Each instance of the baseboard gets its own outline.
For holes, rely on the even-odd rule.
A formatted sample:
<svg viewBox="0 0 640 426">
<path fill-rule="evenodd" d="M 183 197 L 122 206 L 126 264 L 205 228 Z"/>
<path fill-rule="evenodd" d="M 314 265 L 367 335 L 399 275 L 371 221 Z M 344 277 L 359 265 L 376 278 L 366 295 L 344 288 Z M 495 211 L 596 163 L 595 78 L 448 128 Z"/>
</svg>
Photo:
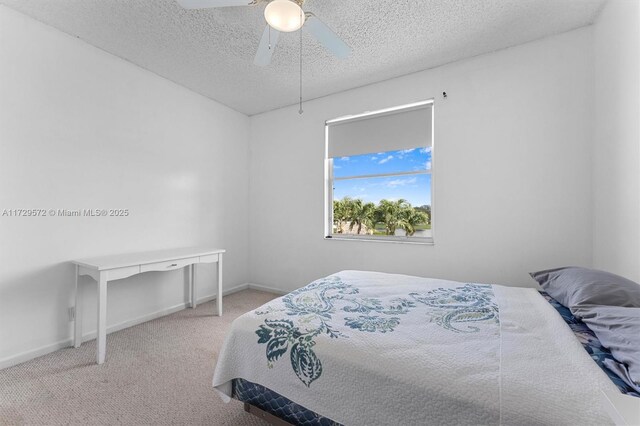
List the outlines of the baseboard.
<svg viewBox="0 0 640 426">
<path fill-rule="evenodd" d="M 14 366 L 23 363 L 66 347 L 71 346 L 72 339 L 69 339 L 60 341 L 34 349 L 30 350 L 14 355 L 0 359 L 0 370 Z"/>
<path fill-rule="evenodd" d="M 0 370 L 6 368 L 17 365 L 61 349 L 72 346 L 73 342 L 72 337 L 56 342 L 0 359 Z M 188 303 L 182 303 L 115 324 L 111 325 L 107 327 L 107 334 L 140 324 L 155 319 L 174 313 L 187 308 Z M 223 290 L 223 296 L 227 295 L 250 288 L 254 288 L 251 284 L 245 283 Z M 197 303 L 202 304 L 217 299 L 217 294 L 213 294 L 197 298 Z M 93 330 L 83 334 L 82 340 L 84 342 L 96 339 L 97 331 Z M 255 288 L 263 291 L 270 291 L 260 288 Z"/>
<path fill-rule="evenodd" d="M 247 287 L 250 289 L 267 292 L 275 294 L 282 295 L 286 294 L 289 292 L 283 290 L 267 286 L 257 284 L 249 283 L 248 282 Z"/>
</svg>

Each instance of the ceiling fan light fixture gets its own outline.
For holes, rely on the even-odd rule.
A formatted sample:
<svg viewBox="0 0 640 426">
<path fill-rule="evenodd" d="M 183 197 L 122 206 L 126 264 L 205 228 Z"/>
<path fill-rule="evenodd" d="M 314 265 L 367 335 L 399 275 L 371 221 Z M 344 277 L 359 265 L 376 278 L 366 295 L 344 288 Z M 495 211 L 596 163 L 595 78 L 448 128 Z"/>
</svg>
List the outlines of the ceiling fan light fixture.
<svg viewBox="0 0 640 426">
<path fill-rule="evenodd" d="M 278 31 L 285 32 L 292 32 L 301 28 L 305 21 L 305 15 L 300 6 L 296 3 L 290 0 L 273 0 L 265 7 L 264 15 L 267 22 L 270 26 Z"/>
</svg>

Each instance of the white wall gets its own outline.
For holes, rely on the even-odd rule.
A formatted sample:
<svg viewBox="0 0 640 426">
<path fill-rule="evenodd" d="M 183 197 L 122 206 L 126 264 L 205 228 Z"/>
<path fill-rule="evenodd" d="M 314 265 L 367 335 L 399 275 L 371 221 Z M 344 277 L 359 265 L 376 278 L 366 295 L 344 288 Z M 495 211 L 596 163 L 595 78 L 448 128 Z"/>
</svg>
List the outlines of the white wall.
<svg viewBox="0 0 640 426">
<path fill-rule="evenodd" d="M 73 304 L 73 270 L 69 259 L 110 253 L 203 244 L 226 247 L 225 274 L 227 288 L 250 281 L 286 292 L 340 269 L 365 269 L 515 285 L 531 285 L 527 271 L 569 264 L 601 267 L 640 280 L 640 73 L 639 2 L 614 0 L 607 5 L 595 26 L 308 102 L 301 117 L 293 106 L 249 118 L 0 5 L 0 210 L 23 208 L 129 208 L 130 218 L 0 218 L 0 367 L 67 343 L 71 332 L 66 309 Z M 435 246 L 323 240 L 324 120 L 435 97 Z M 183 272 L 150 273 L 113 283 L 109 289 L 109 321 L 111 325 L 180 306 L 184 303 Z M 95 327 L 95 286 L 84 278 L 84 331 L 88 336 Z M 215 266 L 201 266 L 199 277 L 200 295 L 215 292 Z"/>
<path fill-rule="evenodd" d="M 305 113 L 300 117 L 295 106 L 251 117 L 250 172 L 250 208 L 255 215 L 250 226 L 251 281 L 289 291 L 315 278 L 344 269 L 366 269 L 462 280 L 473 280 L 514 285 L 529 285 L 528 271 L 564 265 L 590 265 L 592 260 L 591 169 L 593 57 L 591 27 L 583 29 L 305 103 Z M 435 97 L 435 246 L 323 240 L 323 182 L 324 120 L 341 116 Z M 449 96 L 445 101 L 440 94 L 445 90 Z"/>
<path fill-rule="evenodd" d="M 612 0 L 606 5 L 594 27 L 595 71 L 595 83 L 594 98 L 596 114 L 595 119 L 594 182 L 594 266 L 614 272 L 640 282 L 640 2 L 633 0 Z"/>
<path fill-rule="evenodd" d="M 132 214 L 128 218 L 0 217 L 0 365 L 5 365 L 65 343 L 72 335 L 66 309 L 73 304 L 73 268 L 68 261 L 79 257 L 196 245 L 226 247 L 225 288 L 248 281 L 248 150 L 249 118 L 0 5 L 0 209 L 27 209 L 128 208 Z M 148 273 L 110 284 L 108 324 L 115 324 L 179 305 L 185 302 L 184 273 L 176 271 L 167 273 Z M 84 329 L 85 335 L 95 329 L 95 284 L 86 278 Z M 215 294 L 215 265 L 202 265 L 199 270 L 200 296 Z"/>
</svg>

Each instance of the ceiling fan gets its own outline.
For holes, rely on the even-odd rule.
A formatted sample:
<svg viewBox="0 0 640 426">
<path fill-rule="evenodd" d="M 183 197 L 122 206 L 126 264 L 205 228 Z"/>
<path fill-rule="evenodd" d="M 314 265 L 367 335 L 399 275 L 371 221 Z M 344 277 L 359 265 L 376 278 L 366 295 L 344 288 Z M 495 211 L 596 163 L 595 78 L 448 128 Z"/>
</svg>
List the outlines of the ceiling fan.
<svg viewBox="0 0 640 426">
<path fill-rule="evenodd" d="M 312 13 L 303 11 L 302 6 L 305 0 L 176 0 L 185 9 L 213 8 L 239 6 L 253 6 L 263 3 L 267 3 L 264 14 L 267 24 L 263 33 L 254 61 L 256 65 L 265 66 L 269 64 L 277 43 L 280 32 L 293 32 L 301 28 L 318 40 L 325 48 L 339 58 L 347 58 L 351 52 L 351 48 L 342 40 L 323 22 Z"/>
</svg>

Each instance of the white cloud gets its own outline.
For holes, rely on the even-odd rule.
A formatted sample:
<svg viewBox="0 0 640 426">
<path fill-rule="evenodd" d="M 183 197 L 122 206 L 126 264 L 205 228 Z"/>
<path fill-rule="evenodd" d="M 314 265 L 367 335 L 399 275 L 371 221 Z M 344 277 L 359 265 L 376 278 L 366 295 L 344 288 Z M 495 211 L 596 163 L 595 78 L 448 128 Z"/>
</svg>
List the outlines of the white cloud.
<svg viewBox="0 0 640 426">
<path fill-rule="evenodd" d="M 397 179 L 387 182 L 386 185 L 387 187 L 394 188 L 399 186 L 403 186 L 417 183 L 417 178 L 415 177 L 410 177 L 412 178 Z"/>
<path fill-rule="evenodd" d="M 342 167 L 338 165 L 334 164 L 334 169 L 341 169 Z"/>
<path fill-rule="evenodd" d="M 345 157 L 341 157 L 340 160 L 343 161 L 349 161 L 350 159 L 350 157 L 344 156 Z"/>
<path fill-rule="evenodd" d="M 423 154 L 425 154 L 429 152 L 431 152 L 431 147 L 424 147 L 426 148 L 421 148 L 419 152 Z"/>
<path fill-rule="evenodd" d="M 389 161 L 395 157 L 393 155 L 389 155 L 389 156 L 379 161 L 378 164 L 383 164 Z"/>
<path fill-rule="evenodd" d="M 427 161 L 423 163 L 421 162 L 418 164 L 420 165 L 414 166 L 413 170 L 418 171 L 430 170 L 432 165 L 431 161 Z"/>
<path fill-rule="evenodd" d="M 374 161 L 378 159 L 378 157 L 376 156 L 372 156 L 370 159 Z"/>
<path fill-rule="evenodd" d="M 407 154 L 412 152 L 415 151 L 416 148 L 411 148 L 413 149 L 407 149 L 399 151 L 398 152 L 403 154 Z"/>
</svg>

